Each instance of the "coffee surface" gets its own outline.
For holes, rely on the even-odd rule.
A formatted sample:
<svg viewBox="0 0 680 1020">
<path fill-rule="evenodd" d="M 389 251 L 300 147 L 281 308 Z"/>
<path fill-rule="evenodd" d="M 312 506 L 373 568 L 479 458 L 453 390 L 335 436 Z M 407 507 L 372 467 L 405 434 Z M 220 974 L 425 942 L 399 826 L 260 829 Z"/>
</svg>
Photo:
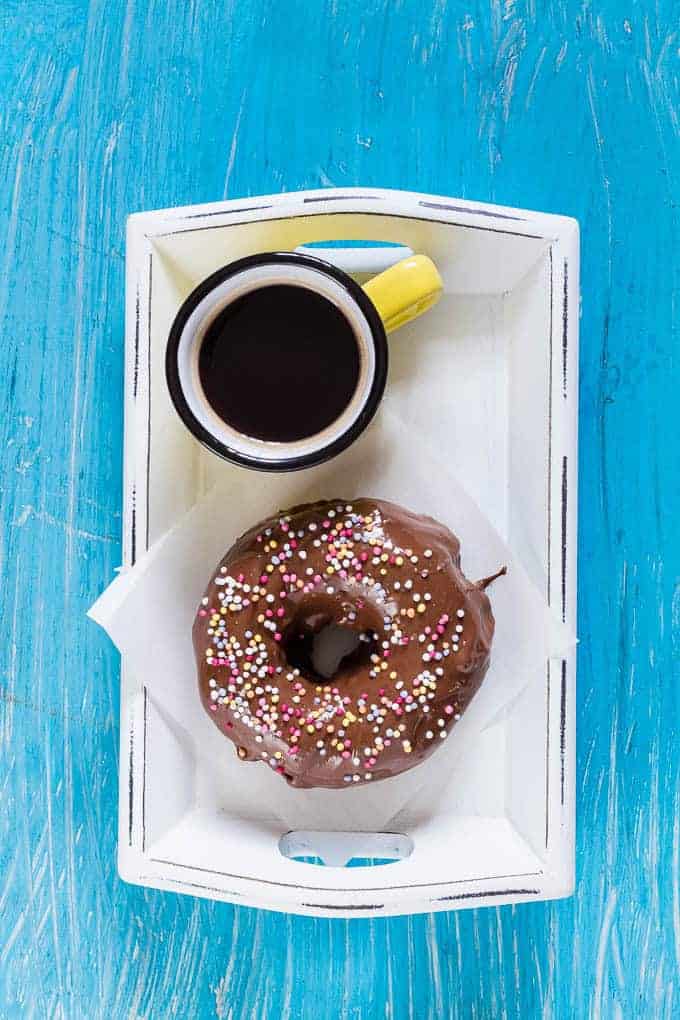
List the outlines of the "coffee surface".
<svg viewBox="0 0 680 1020">
<path fill-rule="evenodd" d="M 360 359 L 356 336 L 346 317 L 331 301 L 309 289 L 292 285 L 276 285 L 260 288 L 239 298 L 220 313 L 207 332 L 199 354 L 199 378 L 208 402 L 221 419 L 243 435 L 267 441 L 292 442 L 316 435 L 334 422 L 346 408 L 355 393 L 360 373 Z"/>
</svg>

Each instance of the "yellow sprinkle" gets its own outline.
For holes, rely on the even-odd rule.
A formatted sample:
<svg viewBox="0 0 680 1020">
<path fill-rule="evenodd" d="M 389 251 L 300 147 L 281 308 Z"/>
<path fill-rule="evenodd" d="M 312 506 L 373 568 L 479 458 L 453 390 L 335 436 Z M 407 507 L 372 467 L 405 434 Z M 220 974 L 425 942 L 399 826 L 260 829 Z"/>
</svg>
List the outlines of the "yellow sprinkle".
<svg viewBox="0 0 680 1020">
<path fill-rule="evenodd" d="M 394 670 L 390 672 L 389 677 L 392 680 L 396 680 L 398 675 L 396 671 L 395 672 Z"/>
<path fill-rule="evenodd" d="M 415 611 L 411 606 L 406 612 L 407 617 L 411 619 L 415 618 Z"/>
<path fill-rule="evenodd" d="M 268 573 L 273 573 L 275 567 L 271 564 L 267 564 L 264 570 Z"/>
<path fill-rule="evenodd" d="M 420 603 L 417 608 L 417 612 L 420 613 L 424 613 L 426 609 L 426 605 L 424 603 Z"/>
<path fill-rule="evenodd" d="M 404 562 L 403 557 L 401 556 L 397 556 L 395 560 L 396 565 L 398 566 L 402 566 Z"/>
<path fill-rule="evenodd" d="M 388 561 L 388 557 L 389 558 L 387 553 L 382 553 L 380 558 L 382 562 L 386 563 Z"/>
<path fill-rule="evenodd" d="M 274 540 L 272 539 L 269 544 L 271 549 L 275 549 L 278 547 L 278 543 Z"/>
</svg>

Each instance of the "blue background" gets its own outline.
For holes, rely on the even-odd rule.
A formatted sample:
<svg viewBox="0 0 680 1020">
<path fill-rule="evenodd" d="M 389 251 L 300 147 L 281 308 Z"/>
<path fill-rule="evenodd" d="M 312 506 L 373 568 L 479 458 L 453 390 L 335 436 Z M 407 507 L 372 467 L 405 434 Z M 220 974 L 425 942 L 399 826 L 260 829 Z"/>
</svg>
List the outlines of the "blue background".
<svg viewBox="0 0 680 1020">
<path fill-rule="evenodd" d="M 318 1019 L 322 1018 L 677 1017 L 680 1013 L 680 775 L 677 720 L 680 642 L 679 271 L 679 29 L 677 0 L 486 0 L 90 0 L 0 0 L 0 264 L 0 621 L 0 1017 Z M 120 560 L 124 222 L 130 211 L 326 185 L 395 186 L 570 214 L 582 223 L 580 574 L 578 710 L 578 893 L 572 901 L 388 920 L 315 920 L 281 916 L 125 886 L 115 872 L 119 660 L 109 642 L 83 615 Z"/>
</svg>

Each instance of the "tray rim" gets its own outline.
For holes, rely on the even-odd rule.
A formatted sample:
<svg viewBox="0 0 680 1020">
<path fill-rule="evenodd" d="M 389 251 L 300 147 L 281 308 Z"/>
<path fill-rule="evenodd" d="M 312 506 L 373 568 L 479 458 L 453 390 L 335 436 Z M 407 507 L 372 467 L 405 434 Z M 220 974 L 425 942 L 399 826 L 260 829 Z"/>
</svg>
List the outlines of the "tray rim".
<svg viewBox="0 0 680 1020">
<path fill-rule="evenodd" d="M 130 568 L 148 543 L 149 412 L 145 374 L 149 368 L 153 250 L 154 240 L 173 234 L 249 222 L 303 217 L 332 213 L 385 215 L 433 221 L 473 229 L 522 236 L 544 241 L 549 252 L 551 293 L 549 411 L 549 522 L 557 518 L 558 541 L 549 542 L 549 603 L 558 605 L 563 620 L 575 631 L 576 607 L 579 250 L 579 223 L 570 217 L 422 193 L 370 188 L 335 188 L 238 199 L 131 214 L 127 222 L 123 538 L 123 570 Z M 309 902 L 315 889 L 311 883 L 277 883 L 248 876 L 223 875 L 233 888 L 210 886 L 201 868 L 150 858 L 145 842 L 145 799 L 134 780 L 145 773 L 147 693 L 144 683 L 135 683 L 121 663 L 120 789 L 118 866 L 122 878 L 133 883 L 235 903 L 316 916 L 380 916 L 551 899 L 570 895 L 574 885 L 575 752 L 574 725 L 576 650 L 572 649 L 562 660 L 547 661 L 546 834 L 547 866 L 533 873 L 483 877 L 428 885 L 408 883 L 387 888 L 315 888 L 325 903 Z"/>
</svg>

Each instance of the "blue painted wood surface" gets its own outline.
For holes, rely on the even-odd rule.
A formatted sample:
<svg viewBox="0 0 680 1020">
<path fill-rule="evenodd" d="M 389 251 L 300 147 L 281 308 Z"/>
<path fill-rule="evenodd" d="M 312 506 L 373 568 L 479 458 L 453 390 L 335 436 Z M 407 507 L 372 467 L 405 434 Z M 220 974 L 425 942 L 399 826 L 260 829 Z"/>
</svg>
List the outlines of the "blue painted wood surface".
<svg viewBox="0 0 680 1020">
<path fill-rule="evenodd" d="M 680 771 L 678 749 L 680 615 L 679 269 L 679 29 L 677 0 L 558 0 L 240 0 L 4 0 L 0 5 L 0 238 L 0 397 L 0 616 L 0 1017 L 316 1019 L 674 1017 L 680 1016 Z M 393 186 L 568 213 L 582 223 L 580 635 L 578 710 L 578 893 L 562 903 L 377 921 L 300 920 L 126 886 L 115 873 L 118 661 L 110 643 L 83 615 L 120 560 L 124 220 L 134 210 L 330 184 Z"/>
</svg>

